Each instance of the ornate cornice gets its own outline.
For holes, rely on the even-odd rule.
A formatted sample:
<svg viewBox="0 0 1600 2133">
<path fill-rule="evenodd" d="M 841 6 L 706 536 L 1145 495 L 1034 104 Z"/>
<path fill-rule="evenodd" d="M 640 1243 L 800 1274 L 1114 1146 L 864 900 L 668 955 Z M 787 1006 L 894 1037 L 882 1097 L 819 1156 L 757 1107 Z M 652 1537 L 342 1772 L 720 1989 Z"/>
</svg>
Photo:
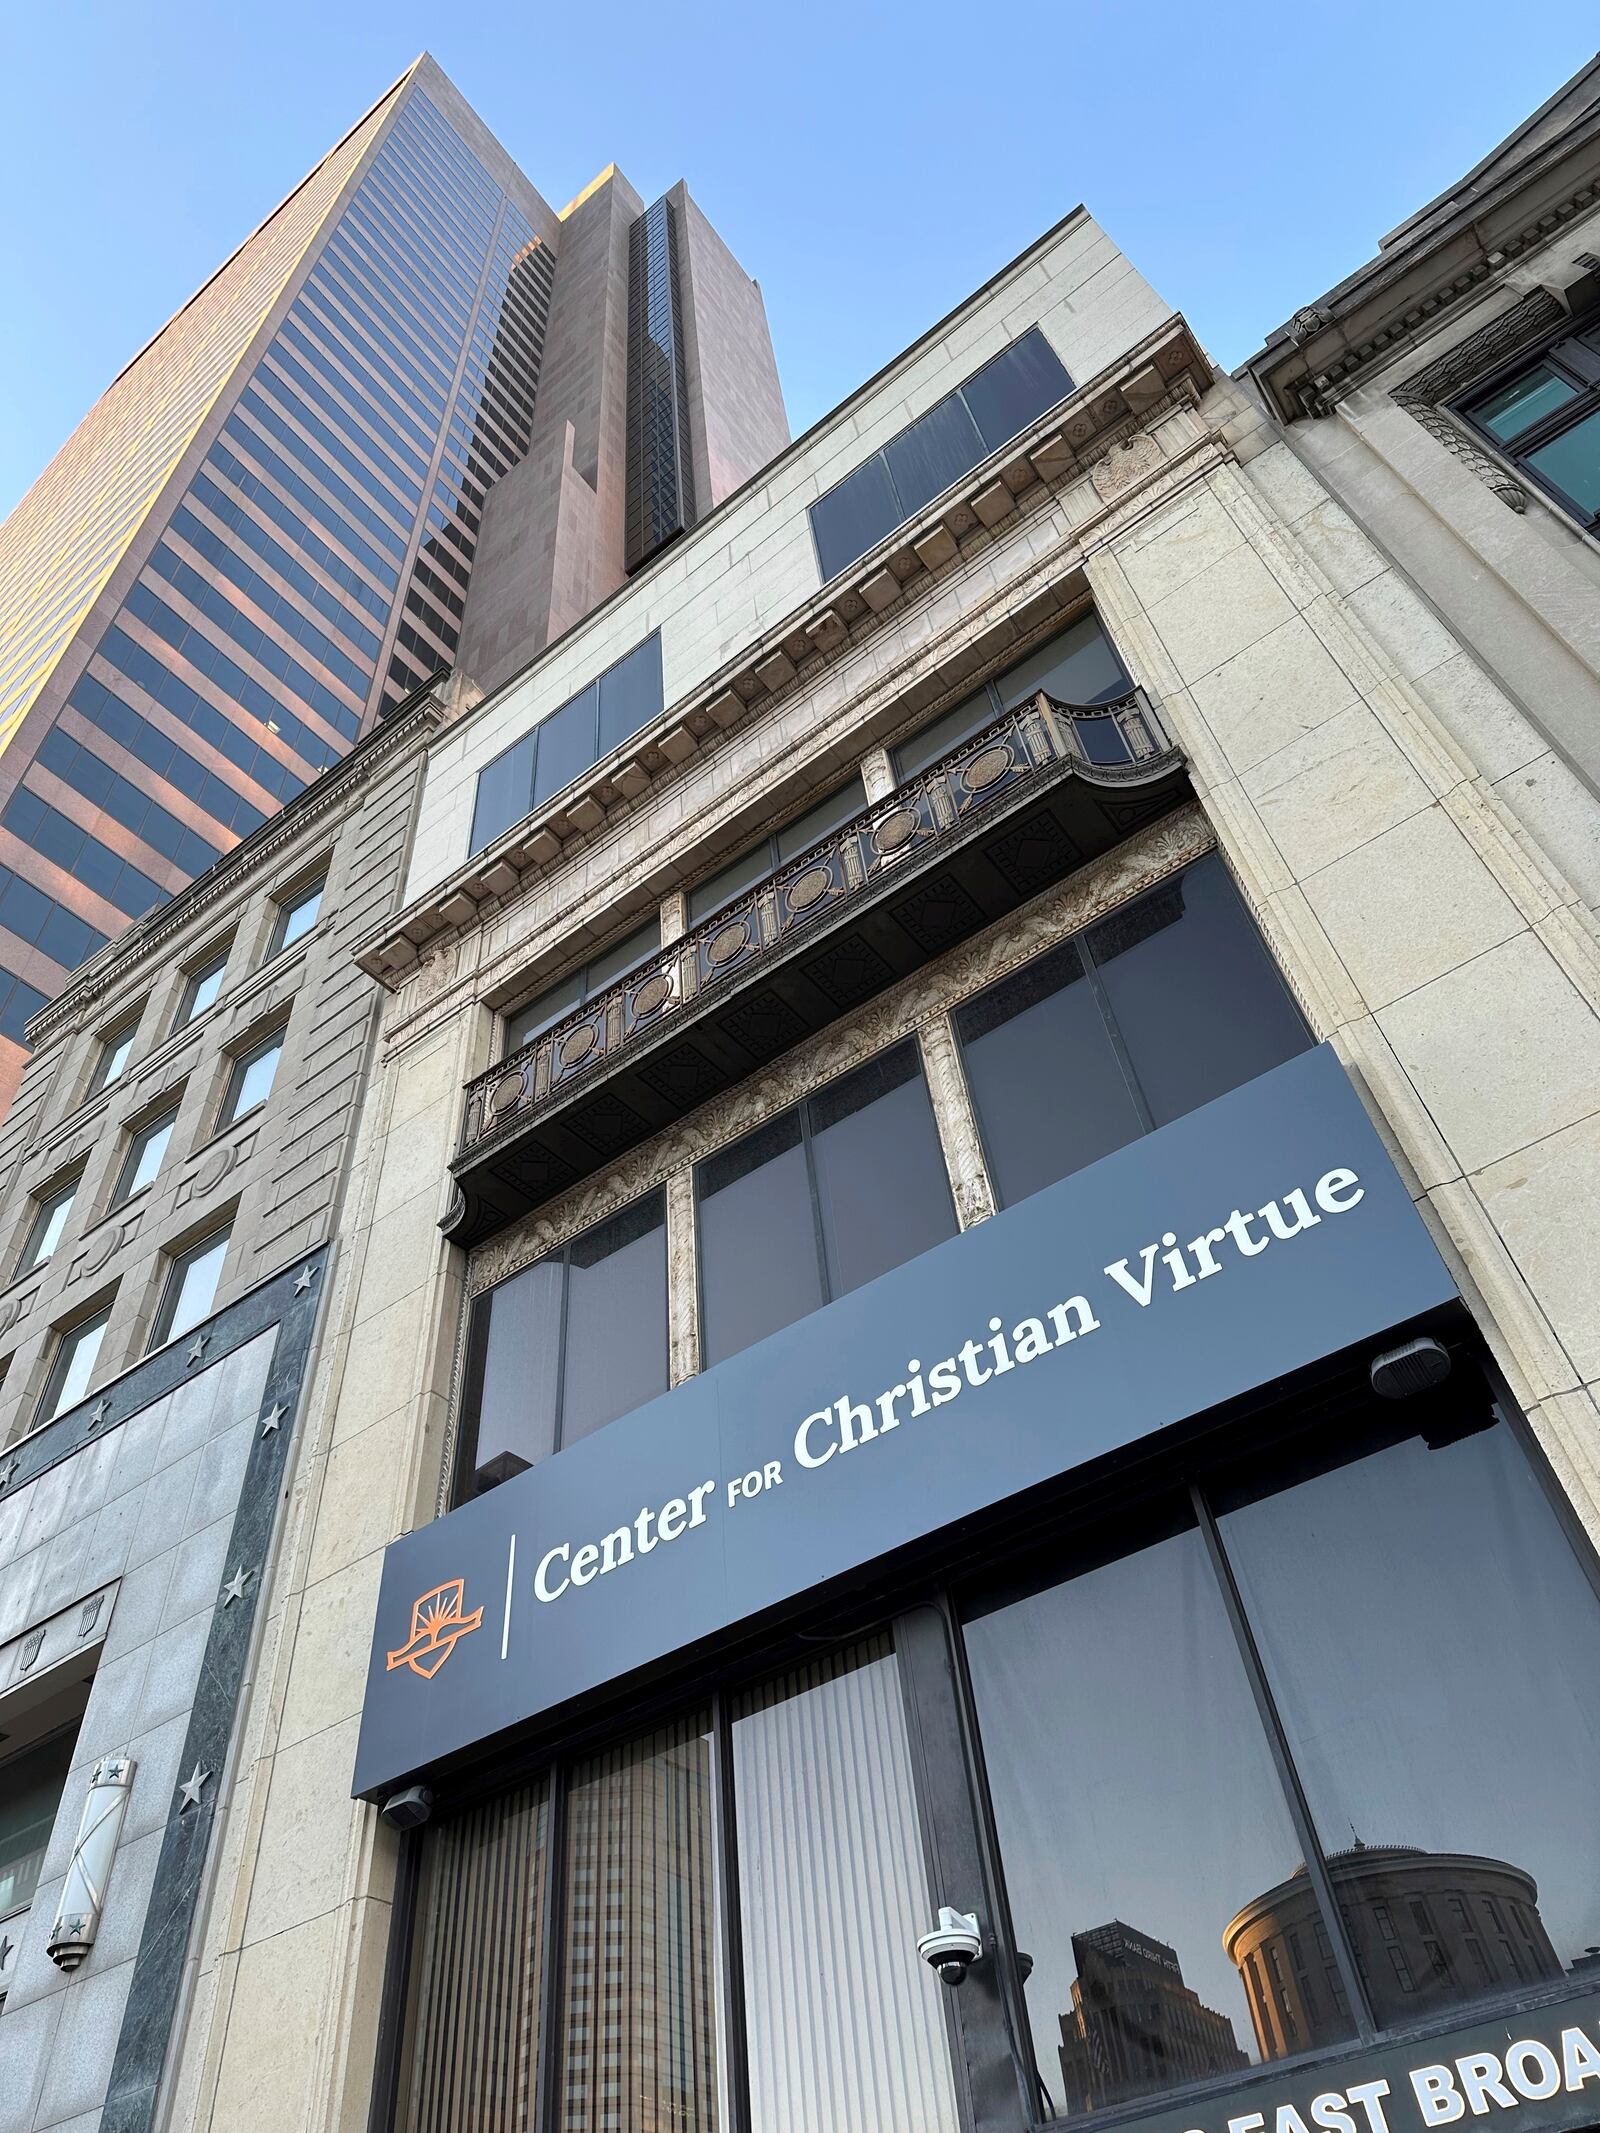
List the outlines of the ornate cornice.
<svg viewBox="0 0 1600 2133">
<path fill-rule="evenodd" d="M 391 989 L 404 982 L 424 951 L 448 934 L 469 930 L 602 829 L 612 827 L 731 729 L 787 700 L 879 631 L 904 605 L 943 578 L 1017 516 L 1095 468 L 1166 411 L 1195 403 L 1212 381 L 1211 366 L 1181 316 L 1174 315 L 1161 329 L 1073 395 L 840 577 L 827 585 L 562 795 L 522 821 L 357 945 L 357 960 Z M 478 716 L 505 695 L 503 690 L 466 715 Z"/>
</svg>

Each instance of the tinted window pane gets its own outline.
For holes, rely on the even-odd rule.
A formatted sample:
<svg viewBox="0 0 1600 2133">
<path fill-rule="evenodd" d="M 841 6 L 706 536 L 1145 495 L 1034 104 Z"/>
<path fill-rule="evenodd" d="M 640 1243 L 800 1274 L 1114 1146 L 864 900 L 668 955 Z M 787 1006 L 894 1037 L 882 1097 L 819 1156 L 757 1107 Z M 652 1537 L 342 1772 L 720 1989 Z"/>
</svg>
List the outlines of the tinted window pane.
<svg viewBox="0 0 1600 2133">
<path fill-rule="evenodd" d="M 267 1100 L 270 1095 L 284 1039 L 281 1032 L 236 1062 L 220 1124 L 230 1123 Z"/>
<path fill-rule="evenodd" d="M 1004 353 L 965 384 L 961 391 L 988 453 L 997 450 L 1073 389 L 1071 378 L 1042 333 L 1036 328 L 1029 330 Z"/>
<path fill-rule="evenodd" d="M 992 698 L 986 688 L 949 709 L 898 746 L 895 752 L 896 775 L 904 783 L 991 723 L 997 717 Z"/>
<path fill-rule="evenodd" d="M 1600 1607 L 1515 1439 L 1502 1424 L 1435 1450 L 1417 1438 L 1223 1515 L 1222 1530 L 1333 1874 L 1382 2021 L 1409 2024 L 1442 2004 L 1553 1981 L 1600 1938 L 1600 1823 L 1594 1813 L 1593 1776 L 1600 1753 Z M 1269 1889 L 1257 1938 L 1278 1941 L 1301 1907 L 1296 1889 Z"/>
<path fill-rule="evenodd" d="M 1528 454 L 1528 463 L 1559 488 L 1580 510 L 1591 515 L 1600 514 L 1600 411 L 1588 415 L 1548 443 Z"/>
<path fill-rule="evenodd" d="M 1301 1858 L 1234 1641 L 1197 1531 L 1179 1530 L 1140 1550 L 969 1621 L 965 1638 L 1018 1947 L 1034 1961 L 1025 1991 L 1039 2074 L 1059 2114 L 1074 2115 L 1226 2073 L 1351 2033 L 1328 1961 L 1319 1952 L 1315 1904 L 1306 1899 L 1298 1922 L 1316 2033 L 1257 2030 L 1246 1980 L 1226 1945 L 1230 1923 L 1260 1893 L 1292 1878 Z"/>
<path fill-rule="evenodd" d="M 841 572 L 900 524 L 903 518 L 883 459 L 876 455 L 811 505 L 811 518 L 824 582 Z"/>
<path fill-rule="evenodd" d="M 1062 702 L 1090 705 L 1125 695 L 1130 685 L 1127 675 L 1105 635 L 1096 616 L 1088 615 L 1055 637 L 1001 677 L 998 688 L 1007 709 L 1042 690 Z"/>
<path fill-rule="evenodd" d="M 865 804 L 864 788 L 858 775 L 777 832 L 775 842 L 778 865 L 782 865 L 827 837 L 861 810 Z"/>
<path fill-rule="evenodd" d="M 545 1457 L 554 1449 L 563 1273 L 559 1256 L 535 1263 L 488 1292 L 474 1306 L 472 1377 L 477 1381 L 475 1475 L 479 1489 L 503 1480 Z"/>
<path fill-rule="evenodd" d="M 565 1445 L 666 1391 L 668 1381 L 665 1212 L 663 1195 L 654 1194 L 576 1240 L 570 1247 L 564 1379 L 562 1390 L 560 1440 Z"/>
<path fill-rule="evenodd" d="M 664 705 L 660 634 L 653 635 L 599 680 L 599 755 L 604 756 L 659 714 Z"/>
<path fill-rule="evenodd" d="M 274 930 L 274 949 L 278 950 L 293 944 L 305 935 L 315 924 L 319 915 L 324 884 L 319 882 L 297 894 L 292 900 L 281 907 L 278 922 Z"/>
<path fill-rule="evenodd" d="M 77 1187 L 76 1181 L 38 1205 L 17 1269 L 19 1275 L 50 1259 L 56 1249 L 71 1211 Z"/>
<path fill-rule="evenodd" d="M 105 1039 L 92 1083 L 92 1090 L 98 1090 L 110 1085 L 120 1078 L 130 1057 L 138 1026 L 136 1020 Z"/>
<path fill-rule="evenodd" d="M 582 1004 L 584 972 L 579 971 L 543 993 L 507 1018 L 507 1053 L 515 1051 Z"/>
<path fill-rule="evenodd" d="M 766 878 L 772 867 L 772 843 L 764 837 L 760 842 L 691 892 L 688 901 L 688 915 L 691 923 L 696 923 L 724 906 Z"/>
<path fill-rule="evenodd" d="M 587 967 L 585 975 L 585 997 L 593 997 L 660 949 L 659 919 L 653 919 L 597 957 Z"/>
<path fill-rule="evenodd" d="M 1008 1205 L 1095 1161 L 1144 1131 L 1141 1115 L 1117 1057 L 1077 947 L 1068 941 L 961 1006 L 955 1018 L 970 1092 L 977 1113 L 990 1174 L 1001 1204 Z"/>
<path fill-rule="evenodd" d="M 538 744 L 535 771 L 534 804 L 540 804 L 584 774 L 596 760 L 595 733 L 597 690 L 593 685 L 549 717 L 536 729 Z"/>
<path fill-rule="evenodd" d="M 660 1731 L 577 1766 L 569 1789 L 561 2019 L 562 2053 L 559 2123 L 566 2133 L 716 2133 L 724 2115 L 718 2047 L 720 1976 L 715 1867 L 717 1808 L 712 1739 L 703 1719 Z"/>
<path fill-rule="evenodd" d="M 533 771 L 537 732 L 528 734 L 484 768 L 479 775 L 471 839 L 471 852 L 475 853 L 486 846 L 531 811 Z"/>
<path fill-rule="evenodd" d="M 797 1670 L 735 1705 L 732 1745 L 752 2133 L 797 2133 L 797 2129 L 872 2129 L 872 2133 L 955 2133 L 957 2119 L 938 1981 L 906 1953 L 926 1926 L 930 1906 L 897 1665 L 885 1637 Z M 829 1930 L 806 1939 L 806 1990 L 796 1990 L 795 1922 L 813 1915 L 825 1890 Z M 850 2020 L 819 2019 L 819 2008 L 849 2008 Z"/>
<path fill-rule="evenodd" d="M 82 1399 L 88 1387 L 109 1317 L 109 1310 L 63 1336 L 40 1406 L 38 1421 L 43 1422 L 66 1411 Z"/>
<path fill-rule="evenodd" d="M 906 1042 L 809 1101 L 812 1146 L 831 1292 L 837 1297 L 955 1234 L 956 1225 L 945 1167 L 915 1044 Z"/>
<path fill-rule="evenodd" d="M 139 1130 L 132 1141 L 113 1201 L 119 1203 L 151 1182 L 158 1172 L 178 1114 L 175 1110 Z"/>
<path fill-rule="evenodd" d="M 1308 1048 L 1309 1040 L 1300 1016 L 1229 880 L 1221 859 L 1213 853 L 1089 929 L 1088 942 L 1145 1099 L 1158 1127 Z"/>
<path fill-rule="evenodd" d="M 703 1360 L 713 1364 L 818 1308 L 824 1300 L 811 1195 L 797 1112 L 789 1112 L 701 1165 L 697 1173 Z"/>
<path fill-rule="evenodd" d="M 959 395 L 953 393 L 886 445 L 884 455 L 888 463 L 903 518 L 913 517 L 929 502 L 978 464 L 987 454 L 976 427 Z"/>
<path fill-rule="evenodd" d="M 1539 365 L 1482 403 L 1476 411 L 1478 419 L 1498 438 L 1510 439 L 1575 396 L 1578 389 L 1547 366 Z"/>
<path fill-rule="evenodd" d="M 226 967 L 226 956 L 192 975 L 187 992 L 183 1012 L 179 1018 L 180 1023 L 193 1019 L 210 1008 L 219 996 Z"/>
</svg>

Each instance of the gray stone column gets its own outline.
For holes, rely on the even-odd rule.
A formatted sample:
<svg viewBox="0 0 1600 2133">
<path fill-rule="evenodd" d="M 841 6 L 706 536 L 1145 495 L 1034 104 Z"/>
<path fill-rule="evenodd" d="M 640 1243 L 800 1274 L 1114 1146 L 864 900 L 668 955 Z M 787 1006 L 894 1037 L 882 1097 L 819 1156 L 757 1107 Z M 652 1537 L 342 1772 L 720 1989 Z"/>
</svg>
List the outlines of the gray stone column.
<svg viewBox="0 0 1600 2133">
<path fill-rule="evenodd" d="M 942 1016 L 923 1026 L 919 1033 L 923 1064 L 959 1224 L 963 1231 L 995 1213 L 996 1203 L 983 1158 L 978 1129 L 949 1017 Z"/>
<path fill-rule="evenodd" d="M 688 928 L 687 907 L 687 898 L 682 890 L 670 892 L 662 901 L 659 920 L 661 941 L 664 948 L 683 937 Z"/>
<path fill-rule="evenodd" d="M 675 1386 L 700 1371 L 697 1301 L 697 1263 L 693 1178 L 692 1168 L 687 1166 L 670 1176 L 666 1184 L 668 1279 L 669 1362 L 670 1383 Z"/>
</svg>

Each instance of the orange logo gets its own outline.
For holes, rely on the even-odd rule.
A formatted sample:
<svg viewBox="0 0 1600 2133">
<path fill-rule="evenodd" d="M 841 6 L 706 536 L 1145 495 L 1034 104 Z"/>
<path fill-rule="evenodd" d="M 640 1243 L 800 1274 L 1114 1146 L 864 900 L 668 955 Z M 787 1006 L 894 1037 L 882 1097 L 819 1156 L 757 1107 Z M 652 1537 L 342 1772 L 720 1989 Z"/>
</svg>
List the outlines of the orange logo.
<svg viewBox="0 0 1600 2133">
<path fill-rule="evenodd" d="M 445 1581 L 413 1601 L 410 1636 L 405 1645 L 387 1654 L 387 1670 L 408 1667 L 422 1678 L 431 1679 L 449 1657 L 459 1639 L 479 1627 L 484 1613 L 481 1606 L 468 1615 L 464 1613 L 464 1578 Z"/>
</svg>

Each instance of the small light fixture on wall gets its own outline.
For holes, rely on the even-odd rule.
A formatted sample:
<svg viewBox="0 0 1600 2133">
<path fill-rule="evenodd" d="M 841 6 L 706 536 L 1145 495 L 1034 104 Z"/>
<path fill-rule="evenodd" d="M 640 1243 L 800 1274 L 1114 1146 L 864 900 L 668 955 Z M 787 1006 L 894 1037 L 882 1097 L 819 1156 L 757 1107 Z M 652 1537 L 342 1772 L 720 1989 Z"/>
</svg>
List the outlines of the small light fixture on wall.
<svg viewBox="0 0 1600 2133">
<path fill-rule="evenodd" d="M 58 1911 L 47 1945 L 48 1956 L 65 1971 L 76 1970 L 95 1941 L 104 1908 L 105 1894 L 136 1767 L 125 1753 L 106 1755 L 93 1767 L 76 1841 L 63 1885 Z"/>
</svg>

